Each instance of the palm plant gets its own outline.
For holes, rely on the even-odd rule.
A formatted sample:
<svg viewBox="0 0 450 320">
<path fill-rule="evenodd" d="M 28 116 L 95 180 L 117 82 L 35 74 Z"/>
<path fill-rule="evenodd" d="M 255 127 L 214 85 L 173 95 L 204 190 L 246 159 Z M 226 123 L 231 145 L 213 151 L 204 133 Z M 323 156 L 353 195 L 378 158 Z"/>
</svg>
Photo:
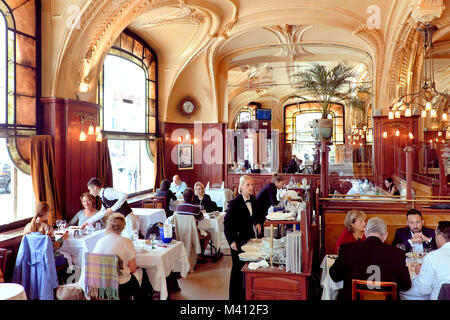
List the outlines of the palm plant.
<svg viewBox="0 0 450 320">
<path fill-rule="evenodd" d="M 292 96 L 304 100 L 316 100 L 321 106 L 322 119 L 326 119 L 330 113 L 333 103 L 342 101 L 353 107 L 359 108 L 365 108 L 366 104 L 362 99 L 358 98 L 358 93 L 369 93 L 369 87 L 365 84 L 359 84 L 353 85 L 351 81 L 359 75 L 349 66 L 347 66 L 341 62 L 330 68 L 318 63 L 313 63 L 309 69 L 297 73 L 298 84 L 297 89 L 301 92 L 305 91 L 309 98 L 296 94 Z"/>
</svg>

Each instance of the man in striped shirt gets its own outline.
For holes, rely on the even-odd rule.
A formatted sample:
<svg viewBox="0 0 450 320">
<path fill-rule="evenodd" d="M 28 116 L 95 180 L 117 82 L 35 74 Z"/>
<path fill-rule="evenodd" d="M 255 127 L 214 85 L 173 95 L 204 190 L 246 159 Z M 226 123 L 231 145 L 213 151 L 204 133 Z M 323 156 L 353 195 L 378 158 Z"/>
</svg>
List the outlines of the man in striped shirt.
<svg viewBox="0 0 450 320">
<path fill-rule="evenodd" d="M 193 203 L 195 193 L 192 188 L 187 188 L 183 193 L 184 202 L 177 205 L 175 213 L 183 215 L 193 215 L 197 221 L 204 219 L 203 212 L 205 210 L 200 210 L 200 206 Z M 211 235 L 205 231 L 201 231 L 197 228 L 198 233 L 202 252 L 201 256 L 199 258 L 198 262 L 205 262 L 203 254 L 208 245 Z"/>
<path fill-rule="evenodd" d="M 200 206 L 193 203 L 194 196 L 194 192 L 191 188 L 187 188 L 183 193 L 184 202 L 177 205 L 175 213 L 179 214 L 188 215 L 192 215 L 195 217 L 196 221 L 202 220 L 203 218 L 203 213 L 200 209 Z"/>
</svg>

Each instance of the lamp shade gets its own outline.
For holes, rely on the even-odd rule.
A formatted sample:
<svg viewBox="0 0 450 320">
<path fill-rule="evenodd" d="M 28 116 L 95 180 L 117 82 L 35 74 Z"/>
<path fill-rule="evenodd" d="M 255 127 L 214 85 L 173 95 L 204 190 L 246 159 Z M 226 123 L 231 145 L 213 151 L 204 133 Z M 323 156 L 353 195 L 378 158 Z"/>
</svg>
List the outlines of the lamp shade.
<svg viewBox="0 0 450 320">
<path fill-rule="evenodd" d="M 426 118 L 427 116 L 427 112 L 424 110 L 422 110 L 421 115 L 422 118 Z"/>
<path fill-rule="evenodd" d="M 411 108 L 409 107 L 408 106 L 405 110 L 405 117 L 411 117 Z"/>
<path fill-rule="evenodd" d="M 400 134 L 399 130 L 396 130 L 395 135 L 397 136 L 401 135 Z"/>
<path fill-rule="evenodd" d="M 387 138 L 387 132 L 385 132 L 387 131 L 383 132 L 383 138 Z"/>
<path fill-rule="evenodd" d="M 390 120 L 394 119 L 394 115 L 393 111 L 389 111 L 388 115 L 388 119 Z"/>
<path fill-rule="evenodd" d="M 86 137 L 87 138 L 85 133 L 83 128 L 80 133 L 79 140 L 79 141 L 83 142 L 81 141 L 86 141 Z"/>
<path fill-rule="evenodd" d="M 401 116 L 400 111 L 397 110 L 395 113 L 395 118 L 400 118 Z"/>
<path fill-rule="evenodd" d="M 437 113 L 435 109 L 432 109 L 430 113 L 432 119 L 433 118 L 437 118 Z"/>
</svg>

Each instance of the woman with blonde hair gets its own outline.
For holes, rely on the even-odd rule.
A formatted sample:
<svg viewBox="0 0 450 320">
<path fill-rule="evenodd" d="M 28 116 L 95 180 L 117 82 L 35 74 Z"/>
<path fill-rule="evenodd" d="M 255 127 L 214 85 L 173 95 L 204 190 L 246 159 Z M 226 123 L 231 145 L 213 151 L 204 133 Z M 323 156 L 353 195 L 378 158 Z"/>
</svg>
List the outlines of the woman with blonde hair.
<svg viewBox="0 0 450 320">
<path fill-rule="evenodd" d="M 84 208 L 76 213 L 76 215 L 70 220 L 69 225 L 75 225 L 82 226 L 84 223 L 86 221 L 97 213 L 98 211 L 95 207 L 95 198 L 88 192 L 84 192 L 81 196 L 80 198 L 81 204 Z M 103 226 L 103 219 L 100 220 Z"/>
<path fill-rule="evenodd" d="M 139 297 L 139 284 L 134 274 L 137 270 L 134 245 L 130 239 L 122 236 L 120 236 L 126 225 L 125 218 L 122 213 L 113 213 L 108 217 L 106 229 L 106 235 L 98 241 L 92 253 L 116 255 L 122 260 L 121 273 L 119 277 L 119 296 L 120 300 L 128 300 L 132 297 Z"/>
<path fill-rule="evenodd" d="M 344 223 L 345 227 L 343 231 L 337 241 L 335 249 L 335 253 L 338 254 L 340 246 L 345 243 L 355 242 L 360 241 L 364 241 L 365 237 L 364 232 L 366 224 L 366 215 L 363 211 L 354 209 L 348 212 L 345 218 Z"/>
<path fill-rule="evenodd" d="M 203 183 L 199 181 L 195 183 L 194 187 L 194 191 L 195 195 L 194 198 L 193 203 L 197 205 L 200 205 L 200 208 L 206 212 L 210 212 L 217 211 L 218 209 L 216 203 L 212 201 L 209 195 L 205 193 L 205 187 Z"/>
<path fill-rule="evenodd" d="M 24 235 L 29 233 L 38 232 L 45 235 L 48 235 L 52 240 L 55 257 L 55 264 L 57 268 L 68 262 L 57 250 L 62 246 L 64 239 L 65 241 L 68 237 L 67 231 L 61 238 L 56 241 L 55 240 L 54 232 L 53 227 L 48 224 L 48 219 L 49 206 L 47 202 L 43 201 L 36 204 L 35 213 L 30 223 L 27 224 L 24 229 Z"/>
</svg>

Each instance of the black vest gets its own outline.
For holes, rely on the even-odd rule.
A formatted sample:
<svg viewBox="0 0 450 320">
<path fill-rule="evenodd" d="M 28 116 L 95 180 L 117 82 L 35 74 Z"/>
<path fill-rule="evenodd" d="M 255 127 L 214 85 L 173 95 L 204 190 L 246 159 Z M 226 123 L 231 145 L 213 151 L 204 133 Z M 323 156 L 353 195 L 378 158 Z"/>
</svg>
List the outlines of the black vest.
<svg viewBox="0 0 450 320">
<path fill-rule="evenodd" d="M 120 208 L 115 211 L 116 212 L 118 212 L 122 214 L 126 217 L 132 210 L 127 202 L 128 201 L 125 201 Z M 107 200 L 104 196 L 104 192 L 101 198 L 101 200 L 103 205 L 107 210 L 107 208 L 111 208 L 117 201 L 117 199 L 115 200 Z"/>
</svg>

